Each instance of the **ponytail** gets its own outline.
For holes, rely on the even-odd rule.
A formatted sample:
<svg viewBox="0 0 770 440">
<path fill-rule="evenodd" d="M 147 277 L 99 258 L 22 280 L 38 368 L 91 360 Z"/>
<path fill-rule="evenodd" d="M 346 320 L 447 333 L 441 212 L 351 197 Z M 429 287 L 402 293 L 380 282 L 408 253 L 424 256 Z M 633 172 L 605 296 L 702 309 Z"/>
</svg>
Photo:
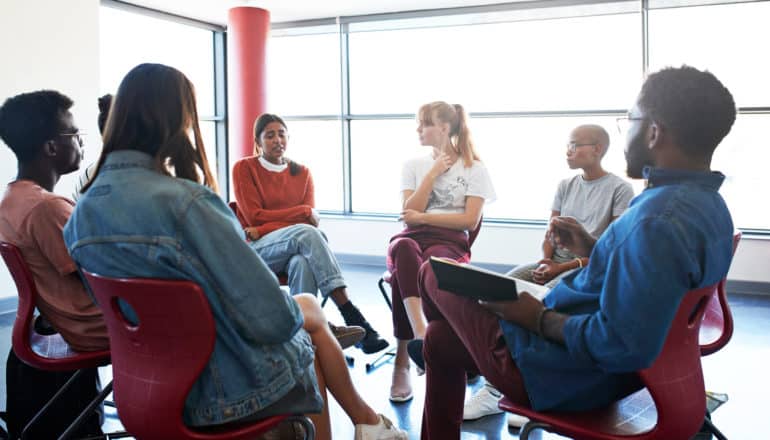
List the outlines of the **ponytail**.
<svg viewBox="0 0 770 440">
<path fill-rule="evenodd" d="M 458 150 L 458 154 L 462 157 L 465 167 L 467 168 L 473 165 L 474 160 L 480 160 L 473 143 L 471 136 L 470 130 L 467 124 L 467 115 L 461 104 L 453 104 L 456 116 L 456 123 L 451 124 L 450 135 L 450 139 Z"/>
</svg>

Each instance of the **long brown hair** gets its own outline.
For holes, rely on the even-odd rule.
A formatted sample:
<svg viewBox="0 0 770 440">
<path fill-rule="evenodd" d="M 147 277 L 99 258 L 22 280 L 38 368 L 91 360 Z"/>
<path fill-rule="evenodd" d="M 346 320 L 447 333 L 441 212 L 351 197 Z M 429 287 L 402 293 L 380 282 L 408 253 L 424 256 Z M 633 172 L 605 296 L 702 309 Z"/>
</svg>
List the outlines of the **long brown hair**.
<svg viewBox="0 0 770 440">
<path fill-rule="evenodd" d="M 262 156 L 262 148 L 259 142 L 259 138 L 264 130 L 266 129 L 267 125 L 273 122 L 277 122 L 288 132 L 287 126 L 283 119 L 274 114 L 267 113 L 263 113 L 255 120 L 254 127 L 254 156 Z M 290 175 L 295 176 L 299 173 L 301 168 L 298 163 L 288 158 L 284 157 L 285 160 L 289 168 Z"/>
<path fill-rule="evenodd" d="M 475 149 L 467 122 L 467 115 L 463 107 L 459 104 L 452 105 L 442 101 L 436 101 L 421 106 L 418 112 L 418 118 L 421 123 L 426 126 L 431 126 L 435 125 L 436 120 L 449 124 L 450 128 L 449 136 L 451 144 L 461 158 L 462 157 L 465 167 L 471 167 L 474 160 L 481 160 Z"/>
<path fill-rule="evenodd" d="M 209 166 L 199 126 L 194 87 L 187 77 L 176 69 L 165 65 L 148 63 L 136 66 L 124 78 L 119 87 L 109 114 L 103 137 L 104 146 L 97 164 L 97 171 L 80 192 L 85 192 L 97 176 L 108 154 L 118 150 L 138 150 L 149 154 L 155 158 L 155 169 L 164 174 L 201 183 L 218 192 L 218 187 Z M 190 141 L 187 129 L 192 129 L 194 143 Z"/>
</svg>

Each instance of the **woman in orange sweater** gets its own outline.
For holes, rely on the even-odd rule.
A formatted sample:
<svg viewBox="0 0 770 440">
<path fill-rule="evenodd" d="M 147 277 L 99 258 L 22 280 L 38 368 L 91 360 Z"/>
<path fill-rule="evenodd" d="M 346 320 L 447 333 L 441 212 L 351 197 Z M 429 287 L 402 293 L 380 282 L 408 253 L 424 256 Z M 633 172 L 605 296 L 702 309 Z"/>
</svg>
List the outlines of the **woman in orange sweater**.
<svg viewBox="0 0 770 440">
<path fill-rule="evenodd" d="M 320 289 L 323 296 L 330 296 L 340 311 L 347 325 L 362 326 L 367 334 L 356 346 L 366 353 L 374 353 L 387 347 L 389 343 L 380 337 L 349 298 L 339 266 L 327 243 L 325 235 L 318 229 L 319 217 L 314 207 L 314 187 L 312 177 L 308 168 L 288 159 L 284 155 L 288 142 L 288 131 L 285 123 L 280 117 L 270 114 L 263 114 L 256 120 L 254 129 L 255 155 L 236 161 L 233 170 L 234 191 L 238 207 L 238 217 L 245 229 L 251 245 L 274 272 L 287 272 L 290 291 L 293 295 L 305 292 L 314 293 Z"/>
</svg>

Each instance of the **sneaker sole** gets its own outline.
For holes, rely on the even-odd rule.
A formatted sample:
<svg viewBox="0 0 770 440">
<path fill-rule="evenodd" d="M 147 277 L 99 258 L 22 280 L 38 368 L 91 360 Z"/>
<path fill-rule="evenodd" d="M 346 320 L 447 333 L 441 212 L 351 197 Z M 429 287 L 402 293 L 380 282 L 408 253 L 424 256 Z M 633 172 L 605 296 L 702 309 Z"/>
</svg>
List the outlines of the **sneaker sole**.
<svg viewBox="0 0 770 440">
<path fill-rule="evenodd" d="M 389 400 L 392 402 L 397 403 L 403 403 L 409 401 L 413 399 L 413 393 L 408 394 L 410 395 L 404 396 L 389 396 Z"/>
<path fill-rule="evenodd" d="M 342 334 L 335 334 L 335 337 L 343 350 L 359 343 L 365 336 L 365 331 L 361 331 L 359 332 L 353 332 Z"/>
<path fill-rule="evenodd" d="M 501 414 L 505 411 L 500 410 L 502 411 L 498 412 L 490 413 L 474 417 L 466 417 L 464 414 L 463 419 L 465 421 L 472 421 L 481 419 L 485 417 Z"/>
</svg>

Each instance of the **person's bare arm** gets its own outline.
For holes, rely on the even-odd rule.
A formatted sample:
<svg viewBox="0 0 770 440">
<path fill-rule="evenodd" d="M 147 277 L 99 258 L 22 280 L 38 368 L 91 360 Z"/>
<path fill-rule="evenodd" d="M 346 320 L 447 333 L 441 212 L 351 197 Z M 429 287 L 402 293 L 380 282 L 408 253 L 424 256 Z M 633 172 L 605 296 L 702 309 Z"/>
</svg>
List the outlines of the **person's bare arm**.
<svg viewBox="0 0 770 440">
<path fill-rule="evenodd" d="M 429 213 L 419 212 L 415 210 L 407 209 L 402 212 L 400 219 L 409 226 L 428 225 L 441 227 L 458 230 L 474 230 L 481 218 L 484 202 L 484 198 L 475 196 L 468 196 L 466 199 L 465 211 L 462 213 Z"/>
<path fill-rule="evenodd" d="M 432 167 L 420 183 L 416 190 L 407 190 L 403 191 L 402 209 L 406 210 L 414 210 L 420 212 L 425 212 L 436 179 L 450 168 L 454 163 L 446 154 L 441 154 L 436 158 Z"/>
</svg>

